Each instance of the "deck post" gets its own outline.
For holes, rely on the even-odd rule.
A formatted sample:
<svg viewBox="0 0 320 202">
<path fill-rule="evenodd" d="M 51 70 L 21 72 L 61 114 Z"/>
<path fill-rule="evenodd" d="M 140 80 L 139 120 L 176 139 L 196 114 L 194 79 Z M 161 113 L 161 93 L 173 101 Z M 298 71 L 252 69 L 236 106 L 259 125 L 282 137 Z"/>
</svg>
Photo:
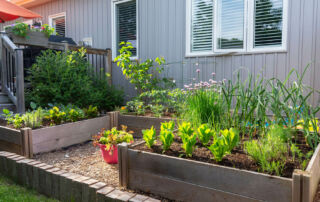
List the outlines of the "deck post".
<svg viewBox="0 0 320 202">
<path fill-rule="evenodd" d="M 15 58 L 16 76 L 17 90 L 16 94 L 17 100 L 17 112 L 21 114 L 25 113 L 25 104 L 24 85 L 24 73 L 23 54 L 23 50 L 19 49 L 17 49 L 15 53 L 16 59 Z"/>
</svg>

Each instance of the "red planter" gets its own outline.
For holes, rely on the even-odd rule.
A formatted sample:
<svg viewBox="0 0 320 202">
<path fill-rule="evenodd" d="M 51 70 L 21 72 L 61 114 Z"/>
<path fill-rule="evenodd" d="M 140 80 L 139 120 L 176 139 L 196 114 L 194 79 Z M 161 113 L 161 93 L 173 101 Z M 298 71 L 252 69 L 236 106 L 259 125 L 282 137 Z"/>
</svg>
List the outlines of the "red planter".
<svg viewBox="0 0 320 202">
<path fill-rule="evenodd" d="M 109 164 L 117 164 L 118 162 L 118 154 L 117 149 L 118 151 L 118 146 L 116 145 L 111 146 L 110 150 L 106 150 L 106 146 L 101 144 L 99 144 L 100 149 L 105 162 Z"/>
</svg>

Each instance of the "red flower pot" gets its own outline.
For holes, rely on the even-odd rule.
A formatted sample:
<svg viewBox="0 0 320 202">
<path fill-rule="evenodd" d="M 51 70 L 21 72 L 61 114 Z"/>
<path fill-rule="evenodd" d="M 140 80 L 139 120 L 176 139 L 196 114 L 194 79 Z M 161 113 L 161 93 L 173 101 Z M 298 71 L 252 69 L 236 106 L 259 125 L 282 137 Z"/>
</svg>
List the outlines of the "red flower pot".
<svg viewBox="0 0 320 202">
<path fill-rule="evenodd" d="M 112 145 L 109 150 L 106 150 L 106 145 L 99 144 L 100 149 L 105 162 L 109 164 L 117 164 L 118 162 L 118 158 L 117 145 Z"/>
</svg>

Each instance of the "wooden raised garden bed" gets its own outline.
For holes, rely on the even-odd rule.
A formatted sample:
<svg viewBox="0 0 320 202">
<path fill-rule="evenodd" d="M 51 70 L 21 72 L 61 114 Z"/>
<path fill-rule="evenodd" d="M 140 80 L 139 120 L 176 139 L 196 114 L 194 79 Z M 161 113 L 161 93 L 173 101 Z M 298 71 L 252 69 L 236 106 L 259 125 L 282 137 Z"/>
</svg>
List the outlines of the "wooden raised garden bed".
<svg viewBox="0 0 320 202">
<path fill-rule="evenodd" d="M 68 123 L 61 125 L 37 129 L 33 130 L 29 128 L 25 128 L 20 130 L 17 130 L 6 127 L 0 126 L 0 149 L 5 151 L 12 152 L 29 157 L 31 157 L 35 154 L 52 151 L 88 141 L 92 139 L 92 135 L 96 134 L 102 129 L 109 129 L 114 126 L 116 126 L 114 120 L 114 113 L 110 113 L 104 116 L 92 119 L 85 120 L 72 123 Z"/>
<path fill-rule="evenodd" d="M 147 128 L 151 128 L 153 125 L 158 132 L 160 130 L 161 122 L 168 122 L 174 119 L 169 118 L 163 118 L 149 117 L 143 116 L 125 115 L 119 114 L 118 117 L 118 124 L 119 126 L 124 125 L 128 127 L 128 130 L 130 130 L 134 132 L 134 136 L 137 137 L 142 137 L 142 133 L 141 131 Z M 119 112 L 114 112 L 117 113 Z"/>
<path fill-rule="evenodd" d="M 159 195 L 173 200 L 184 201 L 222 201 L 226 202 L 243 201 L 265 201 L 294 202 L 312 202 L 317 189 L 320 177 L 320 145 L 316 150 L 306 170 L 307 171 L 295 170 L 292 178 L 286 178 L 228 167 L 175 157 L 147 152 L 134 149 L 142 143 L 129 146 L 125 144 L 120 145 L 118 150 L 119 160 L 120 185 L 130 189 L 137 190 Z"/>
</svg>

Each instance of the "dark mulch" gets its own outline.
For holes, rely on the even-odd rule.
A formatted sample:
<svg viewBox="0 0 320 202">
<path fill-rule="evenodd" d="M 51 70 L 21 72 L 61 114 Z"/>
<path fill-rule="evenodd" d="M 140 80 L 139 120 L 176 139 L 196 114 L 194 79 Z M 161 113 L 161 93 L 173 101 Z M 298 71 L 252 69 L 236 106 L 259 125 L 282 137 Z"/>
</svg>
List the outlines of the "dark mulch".
<svg viewBox="0 0 320 202">
<path fill-rule="evenodd" d="M 260 166 L 256 163 L 247 155 L 243 149 L 243 142 L 238 147 L 234 149 L 230 155 L 225 156 L 221 162 L 216 162 L 213 158 L 213 156 L 210 150 L 198 143 L 197 144 L 192 157 L 186 157 L 182 148 L 182 144 L 180 139 L 176 138 L 174 143 L 173 143 L 168 151 L 164 153 L 165 155 L 184 158 L 208 163 L 231 167 L 246 170 L 252 171 L 261 172 Z M 294 162 L 290 154 L 287 159 L 282 177 L 292 178 L 292 174 L 295 169 L 301 169 L 300 163 L 296 158 Z M 134 149 L 162 154 L 162 146 L 159 141 L 150 149 L 144 144 L 140 144 L 134 147 Z M 311 149 L 303 144 L 298 144 L 303 153 L 308 153 Z M 265 173 L 268 174 L 275 174 L 273 173 Z"/>
</svg>

